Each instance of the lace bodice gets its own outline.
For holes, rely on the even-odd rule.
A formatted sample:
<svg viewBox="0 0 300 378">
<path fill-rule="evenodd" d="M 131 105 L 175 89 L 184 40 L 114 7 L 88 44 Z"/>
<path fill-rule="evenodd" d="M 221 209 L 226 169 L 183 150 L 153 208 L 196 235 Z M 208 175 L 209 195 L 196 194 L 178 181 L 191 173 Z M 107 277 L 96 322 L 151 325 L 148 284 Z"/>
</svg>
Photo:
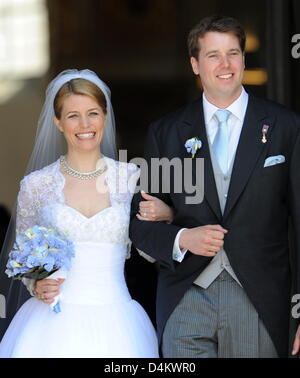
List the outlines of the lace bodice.
<svg viewBox="0 0 300 378">
<path fill-rule="evenodd" d="M 105 160 L 108 168 L 105 174 L 105 180 L 109 189 L 111 206 L 88 218 L 75 209 L 66 204 L 63 191 L 65 183 L 65 179 L 60 170 L 60 165 L 59 160 L 52 164 L 40 170 L 34 172 L 25 177 L 21 182 L 18 198 L 17 217 L 17 233 L 24 232 L 27 228 L 37 225 L 48 227 L 53 227 L 64 233 L 74 242 L 101 242 L 119 244 L 130 244 L 128 235 L 130 204 L 134 190 L 139 174 L 139 170 L 134 164 L 118 162 L 105 157 Z"/>
</svg>

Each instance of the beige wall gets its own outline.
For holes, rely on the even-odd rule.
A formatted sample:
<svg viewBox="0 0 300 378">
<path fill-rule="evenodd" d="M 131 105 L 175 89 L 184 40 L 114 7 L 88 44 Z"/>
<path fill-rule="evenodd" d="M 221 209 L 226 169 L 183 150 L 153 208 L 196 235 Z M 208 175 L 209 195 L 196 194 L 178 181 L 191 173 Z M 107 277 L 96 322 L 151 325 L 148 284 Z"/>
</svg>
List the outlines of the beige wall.
<svg viewBox="0 0 300 378">
<path fill-rule="evenodd" d="M 11 98 L 5 103 L 0 104 L 0 128 L 1 132 L 0 141 L 0 171 L 1 175 L 0 182 L 0 202 L 11 209 L 15 201 L 19 186 L 20 179 L 23 177 L 25 168 L 29 158 L 33 145 L 37 122 L 44 96 L 43 80 L 30 80 L 25 82 L 23 87 Z"/>
</svg>

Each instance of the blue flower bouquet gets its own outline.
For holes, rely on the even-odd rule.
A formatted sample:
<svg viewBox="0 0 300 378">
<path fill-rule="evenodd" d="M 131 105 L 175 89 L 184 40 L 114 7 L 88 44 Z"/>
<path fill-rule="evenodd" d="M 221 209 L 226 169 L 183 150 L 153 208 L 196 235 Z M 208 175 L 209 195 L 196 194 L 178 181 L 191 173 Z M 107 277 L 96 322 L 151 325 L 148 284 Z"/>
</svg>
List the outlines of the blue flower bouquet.
<svg viewBox="0 0 300 378">
<path fill-rule="evenodd" d="M 75 255 L 73 243 L 64 236 L 54 229 L 37 226 L 35 226 L 21 233 L 16 237 L 16 241 L 10 254 L 5 273 L 14 279 L 30 278 L 36 280 L 44 279 L 50 277 L 54 279 L 60 276 L 64 276 L 66 271 L 70 270 L 72 257 Z M 60 312 L 60 306 L 59 299 L 57 296 L 51 306 L 54 312 Z M 57 275 L 58 270 L 62 273 Z"/>
</svg>

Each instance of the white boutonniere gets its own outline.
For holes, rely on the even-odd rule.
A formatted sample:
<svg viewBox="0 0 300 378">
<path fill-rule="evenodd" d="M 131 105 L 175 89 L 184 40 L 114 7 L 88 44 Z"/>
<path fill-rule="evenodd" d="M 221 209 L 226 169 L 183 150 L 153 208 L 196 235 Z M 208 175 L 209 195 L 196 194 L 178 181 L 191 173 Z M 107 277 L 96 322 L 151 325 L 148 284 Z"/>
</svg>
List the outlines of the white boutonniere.
<svg viewBox="0 0 300 378">
<path fill-rule="evenodd" d="M 188 153 L 192 153 L 192 158 L 194 158 L 194 157 L 197 152 L 197 150 L 201 148 L 202 147 L 202 143 L 198 137 L 194 137 L 186 141 L 185 146 L 186 149 Z"/>
</svg>

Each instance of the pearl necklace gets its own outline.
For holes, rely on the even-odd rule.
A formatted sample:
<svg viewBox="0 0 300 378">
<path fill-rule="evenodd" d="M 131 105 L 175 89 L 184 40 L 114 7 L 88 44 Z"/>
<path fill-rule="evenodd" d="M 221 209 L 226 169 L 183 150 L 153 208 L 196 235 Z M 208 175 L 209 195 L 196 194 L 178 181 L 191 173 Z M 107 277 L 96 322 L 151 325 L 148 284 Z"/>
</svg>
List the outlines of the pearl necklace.
<svg viewBox="0 0 300 378">
<path fill-rule="evenodd" d="M 95 178 L 101 175 L 107 168 L 106 163 L 105 165 L 104 159 L 101 159 L 101 164 L 100 168 L 96 169 L 95 171 L 89 172 L 81 172 L 74 169 L 69 166 L 64 155 L 60 157 L 60 162 L 64 172 L 76 178 L 84 180 L 91 179 Z"/>
</svg>

